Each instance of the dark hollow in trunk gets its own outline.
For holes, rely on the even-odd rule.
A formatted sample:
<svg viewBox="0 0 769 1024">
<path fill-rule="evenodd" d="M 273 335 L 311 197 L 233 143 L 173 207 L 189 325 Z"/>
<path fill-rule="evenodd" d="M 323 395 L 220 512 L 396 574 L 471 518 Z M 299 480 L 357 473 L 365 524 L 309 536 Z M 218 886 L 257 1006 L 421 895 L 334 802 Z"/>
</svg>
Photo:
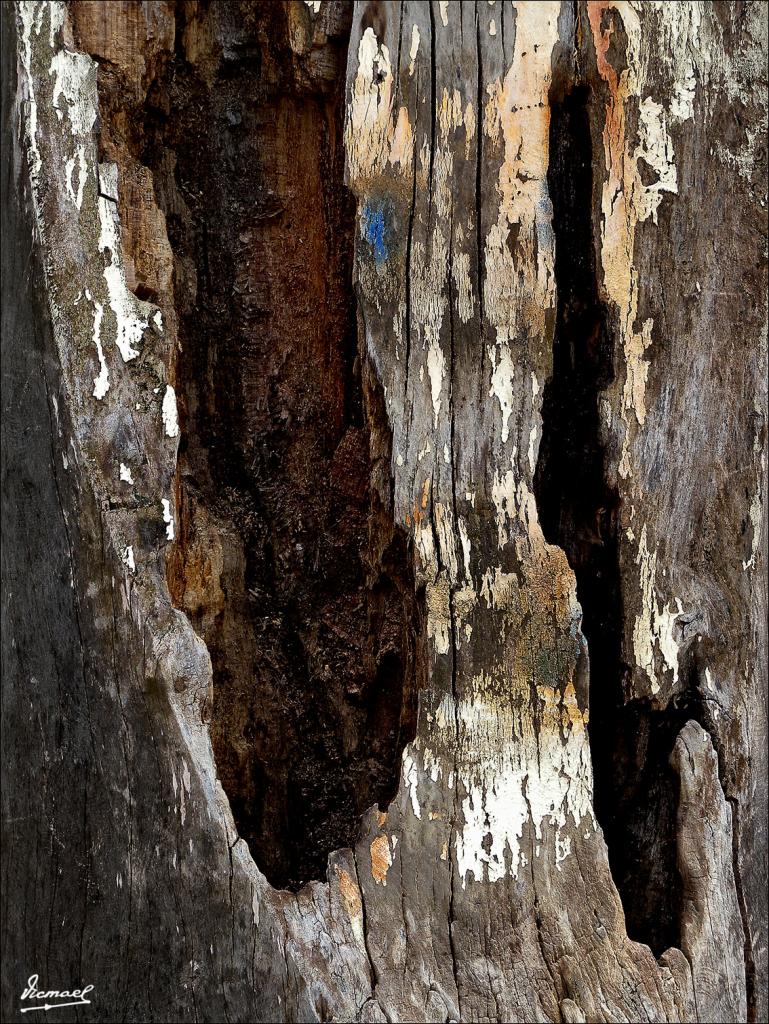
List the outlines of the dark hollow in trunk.
<svg viewBox="0 0 769 1024">
<path fill-rule="evenodd" d="M 558 302 L 552 378 L 544 391 L 543 434 L 535 482 L 540 518 L 547 541 L 563 547 L 574 570 L 590 657 L 589 734 L 594 772 L 594 808 L 607 842 L 612 873 L 622 898 L 629 937 L 649 945 L 656 955 L 679 943 L 680 881 L 676 863 L 677 781 L 668 759 L 679 731 L 689 718 L 701 718 L 696 695 L 659 711 L 638 700 L 625 703 L 623 682 L 626 670 L 622 657 L 623 614 L 618 551 L 619 496 L 607 479 L 599 413 L 600 393 L 614 380 L 613 344 L 606 309 L 600 299 L 595 256 L 593 172 L 588 86 L 577 86 L 566 92 L 556 83 L 553 88 L 550 139 L 551 160 L 548 180 L 554 211 Z"/>
<path fill-rule="evenodd" d="M 416 715 L 414 586 L 405 534 L 393 526 L 389 496 L 371 488 L 372 456 L 389 459 L 389 440 L 381 397 L 363 386 L 352 281 L 356 205 L 343 180 L 342 118 L 349 19 L 338 4 L 331 36 L 303 54 L 291 48 L 287 9 L 281 4 L 226 3 L 188 11 L 177 5 L 175 53 L 153 83 L 129 133 L 133 155 L 153 171 L 157 201 L 164 212 L 174 259 L 174 297 L 180 344 L 175 381 L 182 426 L 178 475 L 180 523 L 169 575 L 172 596 L 207 643 L 213 666 L 214 691 L 210 723 L 217 768 L 240 832 L 272 885 L 292 889 L 325 876 L 328 852 L 355 843 L 361 814 L 375 801 L 385 806 L 396 792 L 402 749 L 413 735 Z M 102 118 L 118 121 L 122 94 L 102 95 Z M 206 18 L 216 31 L 203 33 L 194 18 Z"/>
</svg>

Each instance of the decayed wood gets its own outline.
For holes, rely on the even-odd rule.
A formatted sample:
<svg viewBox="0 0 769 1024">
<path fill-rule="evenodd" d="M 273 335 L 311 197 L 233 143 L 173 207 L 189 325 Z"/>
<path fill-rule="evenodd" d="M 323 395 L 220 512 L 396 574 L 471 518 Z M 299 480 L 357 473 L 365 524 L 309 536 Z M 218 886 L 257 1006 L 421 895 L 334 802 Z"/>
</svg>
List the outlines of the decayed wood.
<svg viewBox="0 0 769 1024">
<path fill-rule="evenodd" d="M 272 889 L 239 834 L 216 770 L 208 724 L 214 692 L 209 652 L 169 596 L 165 570 L 178 530 L 177 322 L 168 242 L 150 171 L 114 136 L 100 165 L 96 62 L 76 49 L 73 25 L 141 91 L 175 42 L 174 4 L 80 4 L 72 17 L 63 3 L 4 4 L 3 309 L 5 476 L 4 750 L 10 778 L 4 790 L 3 1011 L 15 1015 L 26 978 L 36 971 L 49 987 L 94 983 L 85 1019 L 486 1020 L 761 1020 L 766 1018 L 766 167 L 766 29 L 760 4 L 498 3 L 355 3 L 348 57 L 345 145 L 348 183 L 357 200 L 355 272 L 364 388 L 372 404 L 380 388 L 393 443 L 388 474 L 374 458 L 373 486 L 411 542 L 417 591 L 424 603 L 424 665 L 415 739 L 404 749 L 399 790 L 386 812 L 366 812 L 355 848 L 330 853 L 327 876 L 292 894 Z M 583 88 L 592 139 L 591 258 L 611 346 L 614 377 L 597 390 L 606 486 L 615 492 L 624 700 L 663 716 L 680 703 L 697 711 L 665 751 L 677 786 L 674 833 L 680 889 L 679 945 L 658 954 L 630 938 L 595 807 L 590 741 L 589 660 L 575 575 L 564 550 L 543 535 L 535 477 L 559 314 L 550 135 L 555 96 Z M 285 19 L 295 53 L 309 52 L 337 5 L 289 3 Z"/>
</svg>

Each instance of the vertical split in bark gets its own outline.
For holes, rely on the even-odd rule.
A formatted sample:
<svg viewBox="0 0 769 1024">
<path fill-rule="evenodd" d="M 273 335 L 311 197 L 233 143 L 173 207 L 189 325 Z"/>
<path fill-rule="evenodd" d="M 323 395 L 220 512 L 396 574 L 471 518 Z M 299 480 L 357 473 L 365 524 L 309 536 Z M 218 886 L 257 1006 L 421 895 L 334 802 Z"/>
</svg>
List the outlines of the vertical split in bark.
<svg viewBox="0 0 769 1024">
<path fill-rule="evenodd" d="M 594 808 L 606 838 L 613 877 L 622 897 L 629 937 L 648 944 L 657 955 L 680 942 L 680 881 L 676 861 L 677 779 L 668 761 L 678 733 L 689 718 L 703 719 L 696 686 L 662 710 L 638 699 L 626 699 L 627 666 L 622 657 L 623 607 L 618 540 L 621 500 L 606 471 L 606 456 L 600 421 L 600 395 L 614 381 L 614 347 L 607 312 L 599 293 L 594 232 L 594 199 L 589 86 L 555 82 L 551 94 L 550 167 L 548 180 L 554 211 L 558 305 L 552 378 L 544 390 L 543 431 L 535 482 L 539 514 L 546 538 L 564 549 L 575 573 L 590 661 L 589 734 L 594 773 Z"/>
</svg>

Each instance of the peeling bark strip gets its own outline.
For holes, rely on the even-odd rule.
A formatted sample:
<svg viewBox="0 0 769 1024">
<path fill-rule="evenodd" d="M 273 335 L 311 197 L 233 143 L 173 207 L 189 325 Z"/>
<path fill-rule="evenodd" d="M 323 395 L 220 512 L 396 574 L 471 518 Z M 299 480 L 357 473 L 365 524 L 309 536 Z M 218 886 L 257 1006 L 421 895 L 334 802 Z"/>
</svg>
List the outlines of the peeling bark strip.
<svg viewBox="0 0 769 1024">
<path fill-rule="evenodd" d="M 30 974 L 46 989 L 95 985 L 84 1019 L 698 1021 L 766 1019 L 766 446 L 766 23 L 760 3 L 363 2 L 169 3 L 26 2 L 3 6 L 3 287 L 4 575 L 9 595 L 3 656 L 3 736 L 11 767 L 3 795 L 3 1013 L 11 1019 Z"/>
</svg>

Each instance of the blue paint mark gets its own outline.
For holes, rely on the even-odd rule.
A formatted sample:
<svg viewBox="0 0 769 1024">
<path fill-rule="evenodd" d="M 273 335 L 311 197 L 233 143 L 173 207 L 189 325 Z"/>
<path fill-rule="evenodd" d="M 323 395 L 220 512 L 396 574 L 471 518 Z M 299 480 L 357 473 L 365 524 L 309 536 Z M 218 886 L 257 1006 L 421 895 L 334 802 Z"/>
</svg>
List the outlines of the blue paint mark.
<svg viewBox="0 0 769 1024">
<path fill-rule="evenodd" d="M 385 203 L 381 201 L 376 205 L 367 204 L 363 212 L 362 225 L 364 237 L 372 248 L 376 263 L 381 264 L 387 260 L 389 254 L 385 239 L 387 229 L 385 211 Z"/>
</svg>

